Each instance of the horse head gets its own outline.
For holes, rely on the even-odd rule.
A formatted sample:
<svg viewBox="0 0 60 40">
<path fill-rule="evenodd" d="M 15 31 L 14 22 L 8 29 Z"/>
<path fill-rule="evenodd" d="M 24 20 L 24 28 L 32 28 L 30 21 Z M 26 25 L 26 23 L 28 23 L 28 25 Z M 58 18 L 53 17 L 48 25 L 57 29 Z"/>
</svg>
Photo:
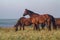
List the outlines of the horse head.
<svg viewBox="0 0 60 40">
<path fill-rule="evenodd" d="M 27 9 L 25 9 L 23 16 L 30 15 L 31 13 L 35 13 Z"/>
</svg>

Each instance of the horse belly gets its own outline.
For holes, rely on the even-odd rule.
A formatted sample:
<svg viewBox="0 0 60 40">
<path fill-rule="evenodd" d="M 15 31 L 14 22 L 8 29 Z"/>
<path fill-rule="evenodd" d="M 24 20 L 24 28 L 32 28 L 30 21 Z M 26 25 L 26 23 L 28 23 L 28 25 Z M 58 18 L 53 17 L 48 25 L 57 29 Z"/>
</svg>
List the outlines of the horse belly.
<svg viewBox="0 0 60 40">
<path fill-rule="evenodd" d="M 33 19 L 32 17 L 32 23 L 34 24 L 38 24 L 39 20 L 38 17 L 34 17 Z"/>
<path fill-rule="evenodd" d="M 39 18 L 39 23 L 44 23 L 45 21 L 45 19 L 43 18 Z"/>
<path fill-rule="evenodd" d="M 25 22 L 26 27 L 27 26 L 31 25 L 31 23 L 29 22 Z"/>
</svg>

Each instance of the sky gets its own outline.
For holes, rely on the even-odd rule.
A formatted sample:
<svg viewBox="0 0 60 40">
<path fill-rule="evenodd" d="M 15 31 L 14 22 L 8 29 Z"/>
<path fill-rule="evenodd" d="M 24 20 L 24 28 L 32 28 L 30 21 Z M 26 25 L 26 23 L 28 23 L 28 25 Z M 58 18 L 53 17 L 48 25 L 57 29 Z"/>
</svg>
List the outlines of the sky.
<svg viewBox="0 0 60 40">
<path fill-rule="evenodd" d="M 59 18 L 60 16 L 60 0 L 0 0 L 0 19 L 17 19 L 23 16 L 24 10 L 27 9 L 28 9 L 36 13 L 41 14 L 47 14 L 45 13 L 52 15 L 56 18 Z M 27 15 L 26 17 L 28 17 Z"/>
</svg>

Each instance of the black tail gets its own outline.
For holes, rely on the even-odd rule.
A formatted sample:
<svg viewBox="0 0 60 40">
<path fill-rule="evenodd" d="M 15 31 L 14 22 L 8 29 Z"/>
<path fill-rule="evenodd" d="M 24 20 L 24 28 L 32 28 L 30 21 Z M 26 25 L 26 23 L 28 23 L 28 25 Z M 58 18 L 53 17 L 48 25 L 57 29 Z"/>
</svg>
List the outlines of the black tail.
<svg viewBox="0 0 60 40">
<path fill-rule="evenodd" d="M 56 24 L 55 19 L 54 17 L 50 15 L 52 24 L 53 24 L 53 29 L 57 29 L 57 28 Z"/>
</svg>

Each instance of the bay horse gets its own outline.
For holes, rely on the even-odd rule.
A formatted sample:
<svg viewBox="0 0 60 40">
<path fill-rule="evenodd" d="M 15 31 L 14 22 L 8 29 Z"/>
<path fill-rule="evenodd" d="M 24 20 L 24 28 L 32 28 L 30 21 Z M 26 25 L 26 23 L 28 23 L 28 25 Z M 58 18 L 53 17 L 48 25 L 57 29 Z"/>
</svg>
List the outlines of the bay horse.
<svg viewBox="0 0 60 40">
<path fill-rule="evenodd" d="M 16 32 L 18 30 L 18 26 L 20 26 L 20 31 L 22 27 L 24 31 L 24 28 L 25 30 L 24 26 L 30 26 L 32 24 L 30 20 L 30 18 L 21 17 L 14 26 L 16 29 L 15 28 Z"/>
<path fill-rule="evenodd" d="M 60 28 L 60 18 L 56 18 L 56 25 L 59 30 Z"/>
<path fill-rule="evenodd" d="M 53 25 L 53 29 L 56 29 L 55 19 L 52 15 L 48 14 L 41 15 L 33 12 L 34 11 L 31 11 L 27 9 L 25 9 L 23 16 L 29 15 L 30 17 L 31 18 L 32 18 L 32 22 L 36 21 L 34 22 L 37 22 L 35 23 L 39 25 L 39 24 L 47 24 L 48 25 L 48 29 L 51 30 L 51 22 Z M 33 20 L 34 16 L 35 18 L 35 20 Z M 42 25 L 43 27 L 41 28 L 44 28 L 45 25 L 44 26 Z M 39 27 L 38 26 L 38 28 L 39 28 Z"/>
</svg>

